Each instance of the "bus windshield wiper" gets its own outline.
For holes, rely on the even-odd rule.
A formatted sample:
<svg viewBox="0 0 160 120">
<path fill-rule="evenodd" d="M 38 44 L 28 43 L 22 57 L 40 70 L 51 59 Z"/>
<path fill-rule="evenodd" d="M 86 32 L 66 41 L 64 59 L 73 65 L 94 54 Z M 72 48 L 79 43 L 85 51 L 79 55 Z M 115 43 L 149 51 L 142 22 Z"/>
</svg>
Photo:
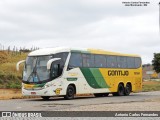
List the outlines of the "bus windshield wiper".
<svg viewBox="0 0 160 120">
<path fill-rule="evenodd" d="M 29 76 L 27 80 L 28 83 L 31 78 L 31 75 L 33 78 L 33 75 L 36 71 L 37 59 L 38 58 L 34 58 L 36 59 L 35 67 L 34 65 L 33 70 Z M 33 82 L 34 82 L 34 81 L 33 80 Z"/>
<path fill-rule="evenodd" d="M 37 77 L 39 83 L 40 81 L 40 79 L 38 74 L 37 73 L 37 67 L 36 69 L 38 58 L 36 58 L 36 62 L 34 67 L 33 70 L 29 76 L 27 80 L 28 83 L 32 76 L 33 79 L 33 84 L 34 82 L 34 78 L 33 77 Z"/>
</svg>

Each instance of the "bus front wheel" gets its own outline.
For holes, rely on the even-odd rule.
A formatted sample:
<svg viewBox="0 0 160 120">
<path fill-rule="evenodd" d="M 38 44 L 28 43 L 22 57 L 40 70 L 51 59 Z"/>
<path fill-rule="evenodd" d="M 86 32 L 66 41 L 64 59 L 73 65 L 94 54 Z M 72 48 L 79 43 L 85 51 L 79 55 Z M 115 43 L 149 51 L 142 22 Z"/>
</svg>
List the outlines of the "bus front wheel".
<svg viewBox="0 0 160 120">
<path fill-rule="evenodd" d="M 64 97 L 66 100 L 70 100 L 74 98 L 75 90 L 73 86 L 71 85 L 69 85 L 67 89 L 66 94 Z"/>
</svg>

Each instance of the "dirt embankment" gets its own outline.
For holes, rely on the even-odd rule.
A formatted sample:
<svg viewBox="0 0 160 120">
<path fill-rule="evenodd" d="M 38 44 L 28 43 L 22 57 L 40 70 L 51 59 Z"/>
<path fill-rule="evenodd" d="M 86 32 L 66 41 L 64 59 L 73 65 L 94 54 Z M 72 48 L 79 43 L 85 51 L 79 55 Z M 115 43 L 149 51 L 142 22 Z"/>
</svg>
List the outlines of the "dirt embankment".
<svg viewBox="0 0 160 120">
<path fill-rule="evenodd" d="M 21 89 L 0 89 L 0 100 L 13 99 L 17 99 L 30 98 L 38 98 L 35 96 L 26 96 L 28 97 L 24 96 L 26 97 L 22 96 Z"/>
<path fill-rule="evenodd" d="M 11 99 L 22 98 L 21 90 L 19 89 L 0 89 L 0 99 Z"/>
</svg>

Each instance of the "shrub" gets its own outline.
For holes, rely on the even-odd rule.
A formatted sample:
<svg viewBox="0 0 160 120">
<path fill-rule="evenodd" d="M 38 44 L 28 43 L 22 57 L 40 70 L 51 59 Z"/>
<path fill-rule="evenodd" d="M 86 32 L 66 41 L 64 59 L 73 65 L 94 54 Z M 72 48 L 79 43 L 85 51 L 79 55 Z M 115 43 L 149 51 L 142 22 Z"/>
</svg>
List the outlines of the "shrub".
<svg viewBox="0 0 160 120">
<path fill-rule="evenodd" d="M 28 53 L 23 53 L 15 55 L 11 53 L 13 52 L 11 52 L 9 53 L 5 51 L 3 51 L 1 52 L 0 50 L 0 88 L 21 88 L 22 73 L 23 65 L 20 65 L 20 70 L 18 73 L 16 70 L 16 63 L 21 60 L 25 59 Z"/>
</svg>

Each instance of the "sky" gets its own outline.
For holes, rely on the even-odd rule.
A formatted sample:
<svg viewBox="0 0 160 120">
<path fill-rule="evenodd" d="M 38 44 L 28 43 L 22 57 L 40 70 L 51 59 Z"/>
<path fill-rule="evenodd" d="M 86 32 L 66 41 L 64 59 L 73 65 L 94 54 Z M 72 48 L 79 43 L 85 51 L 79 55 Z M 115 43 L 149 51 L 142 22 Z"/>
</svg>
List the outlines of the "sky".
<svg viewBox="0 0 160 120">
<path fill-rule="evenodd" d="M 5 46 L 6 49 L 9 46 L 13 47 L 13 46 L 30 48 L 34 46 L 42 48 L 62 46 L 74 47 L 83 48 L 94 48 L 103 49 L 109 51 L 124 53 L 135 54 L 139 54 L 142 58 L 143 64 L 151 63 L 153 57 L 153 53 L 157 53 L 160 52 L 160 43 L 159 20 L 159 7 L 158 3 L 160 0 L 138 0 L 142 2 L 151 2 L 146 6 L 124 6 L 123 2 L 132 2 L 137 0 L 72 0 L 0 0 L 0 44 Z"/>
</svg>

